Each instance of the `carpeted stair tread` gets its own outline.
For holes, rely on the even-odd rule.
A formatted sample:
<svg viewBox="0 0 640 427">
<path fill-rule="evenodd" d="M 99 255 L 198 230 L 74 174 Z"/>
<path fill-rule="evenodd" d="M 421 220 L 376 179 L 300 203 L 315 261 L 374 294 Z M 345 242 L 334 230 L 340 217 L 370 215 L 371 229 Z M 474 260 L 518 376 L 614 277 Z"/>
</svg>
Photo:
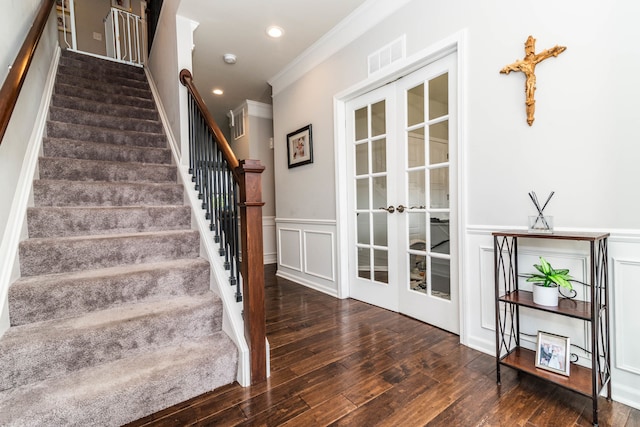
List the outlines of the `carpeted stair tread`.
<svg viewBox="0 0 640 427">
<path fill-rule="evenodd" d="M 79 87 L 87 87 L 91 88 L 92 85 L 82 84 L 87 81 L 96 81 L 96 74 L 91 70 L 79 67 L 77 63 L 68 65 L 60 64 L 58 71 L 58 77 L 65 76 L 59 81 L 63 81 L 69 84 L 76 84 L 77 81 Z M 104 84 L 117 85 L 121 87 L 127 87 L 146 90 L 149 90 L 149 85 L 145 79 L 140 79 L 138 73 L 132 74 L 127 72 L 118 74 L 108 73 L 102 73 L 99 77 L 99 83 Z"/>
<path fill-rule="evenodd" d="M 56 83 L 71 85 L 80 88 L 86 88 L 100 91 L 106 95 L 124 95 L 142 98 L 149 98 L 151 95 L 150 88 L 145 84 L 142 85 L 146 87 L 141 88 L 110 83 L 102 80 L 98 80 L 94 78 L 85 78 L 59 73 L 56 79 Z"/>
<path fill-rule="evenodd" d="M 10 327 L 0 339 L 0 426 L 120 426 L 234 381 L 237 374 L 238 350 L 222 330 L 222 300 L 210 290 L 212 277 L 209 262 L 200 256 L 200 233 L 191 229 L 191 208 L 185 204 L 183 184 L 178 182 L 177 171 L 144 69 L 67 51 L 62 52 L 36 177 L 33 183 L 33 207 L 27 208 L 27 238 L 19 244 L 20 277 L 11 284 L 8 293 Z"/>
<path fill-rule="evenodd" d="M 129 131 L 124 131 L 101 127 L 62 122 L 47 121 L 47 136 L 54 138 L 58 138 L 88 141 L 121 145 L 125 145 L 143 147 L 151 147 L 166 148 L 167 144 L 165 135 L 161 133 L 156 133 Z"/>
<path fill-rule="evenodd" d="M 43 142 L 43 155 L 46 157 L 62 157 L 91 160 L 100 160 L 124 162 L 134 162 L 158 164 L 171 164 L 171 151 L 167 148 L 139 147 L 116 145 L 65 139 L 51 138 L 44 137 Z"/>
<path fill-rule="evenodd" d="M 136 97 L 124 94 L 105 94 L 98 90 L 86 88 L 78 88 L 72 85 L 57 83 L 54 88 L 55 94 L 70 96 L 93 101 L 103 102 L 107 105 L 112 105 L 131 106 L 139 108 L 154 109 L 155 105 L 152 99 Z"/>
<path fill-rule="evenodd" d="M 212 336 L 128 358 L 75 372 L 65 377 L 48 379 L 42 382 L 21 387 L 0 393 L 0 425 L 32 427 L 39 426 L 119 426 L 179 403 L 234 381 L 237 368 L 237 353 L 230 339 L 221 331 Z"/>
<path fill-rule="evenodd" d="M 120 117 L 129 117 L 156 121 L 160 120 L 157 111 L 153 108 L 141 108 L 130 105 L 110 104 L 90 99 L 85 99 L 80 97 L 57 94 L 53 94 L 51 102 L 51 106 L 66 108 L 74 110 L 90 112 L 100 114 L 107 116 Z"/>
<path fill-rule="evenodd" d="M 11 326 L 74 316 L 124 304 L 158 300 L 162 298 L 189 295 L 199 295 L 209 291 L 209 263 L 201 258 L 186 258 L 150 263 L 128 265 L 74 272 L 26 277 L 22 277 L 12 284 L 9 290 L 9 301 L 11 321 Z"/>
<path fill-rule="evenodd" d="M 40 179 L 34 181 L 33 188 L 35 206 L 129 206 L 152 205 L 177 205 L 184 203 L 184 191 L 182 185 L 174 183 L 142 183 L 120 182 L 82 181 L 46 180 Z"/>
<path fill-rule="evenodd" d="M 154 120 L 149 120 L 130 117 L 118 117 L 116 118 L 97 113 L 87 112 L 66 108 L 51 106 L 49 114 L 49 120 L 70 123 L 121 130 L 162 134 L 163 130 L 161 122 Z"/>
<path fill-rule="evenodd" d="M 119 63 L 105 59 L 93 57 L 68 51 L 63 51 L 60 60 L 60 66 L 69 66 L 89 71 L 93 75 L 99 78 L 105 75 L 115 75 L 143 81 L 146 81 L 146 76 L 142 67 L 137 67 Z"/>
<path fill-rule="evenodd" d="M 179 258 L 196 258 L 199 254 L 199 236 L 197 231 L 191 230 L 172 230 L 168 231 L 145 232 L 125 234 L 29 239 L 21 242 L 19 246 L 19 256 L 22 277 L 46 274 L 69 272 L 87 269 L 111 267 L 126 264 L 135 264 Z"/>
<path fill-rule="evenodd" d="M 177 170 L 175 166 L 169 165 L 148 164 L 131 162 L 114 162 L 110 161 L 41 157 L 39 161 L 40 179 L 56 179 L 76 181 L 104 181 L 151 182 L 159 183 L 164 182 L 176 182 L 177 176 Z"/>
<path fill-rule="evenodd" d="M 189 206 L 142 206 L 140 207 L 32 207 L 27 210 L 29 237 L 34 238 L 61 237 L 89 235 L 131 233 L 141 231 L 156 231 L 165 230 L 188 229 L 191 224 L 191 212 Z"/>
<path fill-rule="evenodd" d="M 221 330 L 222 320 L 221 312 L 222 306 L 221 300 L 212 291 L 202 295 L 173 297 L 162 300 L 129 304 L 88 313 L 81 316 L 33 323 L 9 328 L 0 343 L 0 390 L 40 381 L 49 376 L 59 376 L 91 366 L 123 358 L 168 345 L 174 345 L 207 336 Z"/>
</svg>

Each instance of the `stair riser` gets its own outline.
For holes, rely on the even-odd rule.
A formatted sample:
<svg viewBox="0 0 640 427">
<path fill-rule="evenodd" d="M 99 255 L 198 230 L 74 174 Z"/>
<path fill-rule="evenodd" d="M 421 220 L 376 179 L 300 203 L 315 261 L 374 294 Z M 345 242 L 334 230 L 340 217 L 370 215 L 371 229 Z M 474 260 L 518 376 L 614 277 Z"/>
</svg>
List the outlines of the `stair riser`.
<svg viewBox="0 0 640 427">
<path fill-rule="evenodd" d="M 72 85 L 78 88 L 83 88 L 95 90 L 107 95 L 113 94 L 118 95 L 124 95 L 128 96 L 148 99 L 151 98 L 151 92 L 149 88 L 142 89 L 126 86 L 104 83 L 97 79 L 90 80 L 76 77 L 76 76 L 62 74 L 58 74 L 56 78 L 56 84 L 61 84 Z"/>
<path fill-rule="evenodd" d="M 91 101 L 100 102 L 110 105 L 130 106 L 152 110 L 155 109 L 155 105 L 151 99 L 140 98 L 126 95 L 106 94 L 96 90 L 83 88 L 77 88 L 72 85 L 56 84 L 54 88 L 55 93 L 60 95 L 74 97 Z"/>
<path fill-rule="evenodd" d="M 33 189 L 35 206 L 131 206 L 154 205 L 181 205 L 184 201 L 183 187 L 176 184 L 160 184 L 126 183 L 82 182 L 35 180 Z"/>
<path fill-rule="evenodd" d="M 124 304 L 136 303 L 164 298 L 189 295 L 193 296 L 202 294 L 209 290 L 210 274 L 209 265 L 204 259 L 190 260 L 153 264 L 132 269 L 125 268 L 100 270 L 94 274 L 75 274 L 67 276 L 56 275 L 20 280 L 9 288 L 9 302 L 12 327 L 35 322 L 71 317 Z"/>
<path fill-rule="evenodd" d="M 166 137 L 162 134 L 147 133 L 127 132 L 110 129 L 58 122 L 49 121 L 47 124 L 47 137 L 56 138 L 95 142 L 129 146 L 146 147 L 166 148 L 167 144 Z"/>
<path fill-rule="evenodd" d="M 65 108 L 116 117 L 126 117 L 146 120 L 159 121 L 159 114 L 153 109 L 145 108 L 140 108 L 125 105 L 111 104 L 58 94 L 52 96 L 51 106 Z"/>
<path fill-rule="evenodd" d="M 146 80 L 139 79 L 137 72 L 133 75 L 129 74 L 118 75 L 107 72 L 100 73 L 99 77 L 93 70 L 84 69 L 74 66 L 70 66 L 61 64 L 58 69 L 58 76 L 65 76 L 67 82 L 73 78 L 78 86 L 92 88 L 92 86 L 79 82 L 88 80 L 93 81 L 95 85 L 96 80 L 101 84 L 117 85 L 123 87 L 128 87 L 145 90 L 149 90 L 149 86 Z"/>
<path fill-rule="evenodd" d="M 29 238 L 68 237 L 72 236 L 118 234 L 140 232 L 187 229 L 191 227 L 191 215 L 190 208 L 186 206 L 178 207 L 102 208 L 60 208 L 56 207 L 46 208 L 29 208 L 27 213 Z"/>
<path fill-rule="evenodd" d="M 77 181 L 106 181 L 113 182 L 117 181 L 161 183 L 166 182 L 176 182 L 177 176 L 176 166 L 166 165 L 150 165 L 135 163 L 104 162 L 98 161 L 57 158 L 40 158 L 39 163 L 40 179 L 55 179 Z"/>
<path fill-rule="evenodd" d="M 72 323 L 58 324 L 51 322 L 51 329 L 47 331 L 37 330 L 29 340 L 21 339 L 12 340 L 11 336 L 0 342 L 0 365 L 4 367 L 0 372 L 0 390 L 40 381 L 54 374 L 58 376 L 92 366 L 132 356 L 168 345 L 175 345 L 211 335 L 221 329 L 221 302 L 213 299 L 204 300 L 200 305 L 190 304 L 181 308 L 143 314 L 124 321 L 114 322 L 103 320 L 95 325 L 86 325 L 79 319 L 76 324 Z"/>
<path fill-rule="evenodd" d="M 180 258 L 194 258 L 198 256 L 199 250 L 199 238 L 197 232 L 193 231 L 172 232 L 118 236 L 95 236 L 86 238 L 46 239 L 31 239 L 21 242 L 19 251 L 21 271 L 23 277 L 47 274 L 77 271 L 90 269 L 112 267 L 125 264 L 136 264 Z"/>
<path fill-rule="evenodd" d="M 121 162 L 135 162 L 157 164 L 171 164 L 171 151 L 168 149 L 145 147 L 147 148 L 140 148 L 88 142 L 60 139 L 44 138 L 43 143 L 43 153 L 45 157 L 73 158 L 77 159 L 110 161 Z"/>
<path fill-rule="evenodd" d="M 164 131 L 160 122 L 130 118 L 107 116 L 99 114 L 66 109 L 57 107 L 50 107 L 49 119 L 54 121 L 106 128 L 127 131 L 154 133 L 160 134 Z"/>
</svg>

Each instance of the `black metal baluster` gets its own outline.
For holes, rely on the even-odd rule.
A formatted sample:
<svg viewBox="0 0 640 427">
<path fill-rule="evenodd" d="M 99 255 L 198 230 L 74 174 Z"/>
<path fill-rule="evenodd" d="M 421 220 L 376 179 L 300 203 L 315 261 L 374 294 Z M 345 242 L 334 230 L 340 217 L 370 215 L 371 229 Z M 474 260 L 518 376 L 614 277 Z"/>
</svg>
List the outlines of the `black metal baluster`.
<svg viewBox="0 0 640 427">
<path fill-rule="evenodd" d="M 210 230 L 214 232 L 214 241 L 219 244 L 219 254 L 224 257 L 224 268 L 229 271 L 229 280 L 231 285 L 236 287 L 236 301 L 241 302 L 243 297 L 240 285 L 240 275 L 239 212 L 238 206 L 239 192 L 232 173 L 222 151 L 218 147 L 215 135 L 210 131 L 203 116 L 198 109 L 195 99 L 189 94 L 189 145 L 190 149 L 189 164 L 189 169 L 195 189 L 198 193 L 198 197 L 202 202 L 201 206 L 205 211 L 205 216 L 209 223 Z"/>
<path fill-rule="evenodd" d="M 210 214 L 209 209 L 209 203 L 211 190 L 209 185 L 210 179 L 210 161 L 211 153 L 213 142 L 210 131 L 207 129 L 205 129 L 204 159 L 203 164 L 203 196 L 202 207 L 205 211 L 205 218 L 209 220 Z"/>
<path fill-rule="evenodd" d="M 217 218 L 217 228 L 219 239 L 219 255 L 224 257 L 224 244 L 223 211 L 224 207 L 223 190 L 223 179 L 225 171 L 225 164 L 221 150 L 218 150 L 218 170 L 216 184 L 216 194 L 217 206 L 216 210 Z"/>
<path fill-rule="evenodd" d="M 221 164 L 221 152 L 216 144 L 214 155 L 214 164 L 213 183 L 214 205 L 213 209 L 214 215 L 214 221 L 211 225 L 212 229 L 214 232 L 214 241 L 219 244 L 221 240 L 220 233 L 220 223 L 219 208 L 220 204 L 219 191 L 219 180 Z"/>
<path fill-rule="evenodd" d="M 234 257 L 233 262 L 235 266 L 235 275 L 236 297 L 236 301 L 239 302 L 243 300 L 242 291 L 240 279 L 240 251 L 239 228 L 238 201 L 239 203 L 238 187 L 234 182 L 233 187 L 234 201 L 233 205 L 234 209 L 233 223 L 234 235 L 235 248 L 233 257 Z"/>
<path fill-rule="evenodd" d="M 196 109 L 195 102 L 192 95 L 188 93 L 188 103 L 189 131 L 189 172 L 192 176 L 192 181 L 193 183 L 194 165 L 194 159 L 195 137 L 195 119 Z"/>
</svg>

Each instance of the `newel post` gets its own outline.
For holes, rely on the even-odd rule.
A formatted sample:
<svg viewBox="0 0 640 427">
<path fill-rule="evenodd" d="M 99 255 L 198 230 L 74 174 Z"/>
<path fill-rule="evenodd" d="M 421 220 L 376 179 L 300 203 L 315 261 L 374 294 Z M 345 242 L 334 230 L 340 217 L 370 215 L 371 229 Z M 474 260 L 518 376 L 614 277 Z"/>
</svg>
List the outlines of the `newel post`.
<svg viewBox="0 0 640 427">
<path fill-rule="evenodd" d="M 240 201 L 241 235 L 242 257 L 241 270 L 243 281 L 243 300 L 245 333 L 250 353 L 251 375 L 251 383 L 255 384 L 266 380 L 266 325 L 264 279 L 263 239 L 262 218 L 262 196 L 261 175 L 265 168 L 258 160 L 242 160 L 236 170 L 240 180 Z"/>
</svg>

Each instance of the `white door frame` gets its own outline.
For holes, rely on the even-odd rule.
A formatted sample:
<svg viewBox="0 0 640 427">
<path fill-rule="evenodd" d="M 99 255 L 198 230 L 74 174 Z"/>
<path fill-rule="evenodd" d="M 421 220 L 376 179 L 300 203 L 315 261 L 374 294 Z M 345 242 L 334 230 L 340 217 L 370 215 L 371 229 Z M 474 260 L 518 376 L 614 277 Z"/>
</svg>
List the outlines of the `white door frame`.
<svg viewBox="0 0 640 427">
<path fill-rule="evenodd" d="M 465 318 L 469 308 L 464 290 L 466 279 L 464 272 L 466 246 L 464 245 L 467 225 L 466 216 L 466 191 L 467 183 L 465 178 L 466 164 L 464 155 L 466 151 L 467 141 L 465 127 L 467 122 L 465 113 L 466 49 L 467 30 L 462 30 L 449 37 L 411 56 L 398 61 L 377 73 L 334 96 L 334 131 L 335 151 L 337 240 L 337 277 L 338 297 L 349 298 L 349 269 L 347 264 L 349 247 L 348 230 L 346 229 L 348 222 L 348 181 L 345 149 L 347 145 L 346 124 L 346 102 L 419 69 L 455 51 L 457 64 L 457 102 L 458 166 L 457 170 L 458 192 L 457 200 L 458 212 L 458 282 L 460 323 L 460 340 L 463 344 L 467 343 Z"/>
</svg>

